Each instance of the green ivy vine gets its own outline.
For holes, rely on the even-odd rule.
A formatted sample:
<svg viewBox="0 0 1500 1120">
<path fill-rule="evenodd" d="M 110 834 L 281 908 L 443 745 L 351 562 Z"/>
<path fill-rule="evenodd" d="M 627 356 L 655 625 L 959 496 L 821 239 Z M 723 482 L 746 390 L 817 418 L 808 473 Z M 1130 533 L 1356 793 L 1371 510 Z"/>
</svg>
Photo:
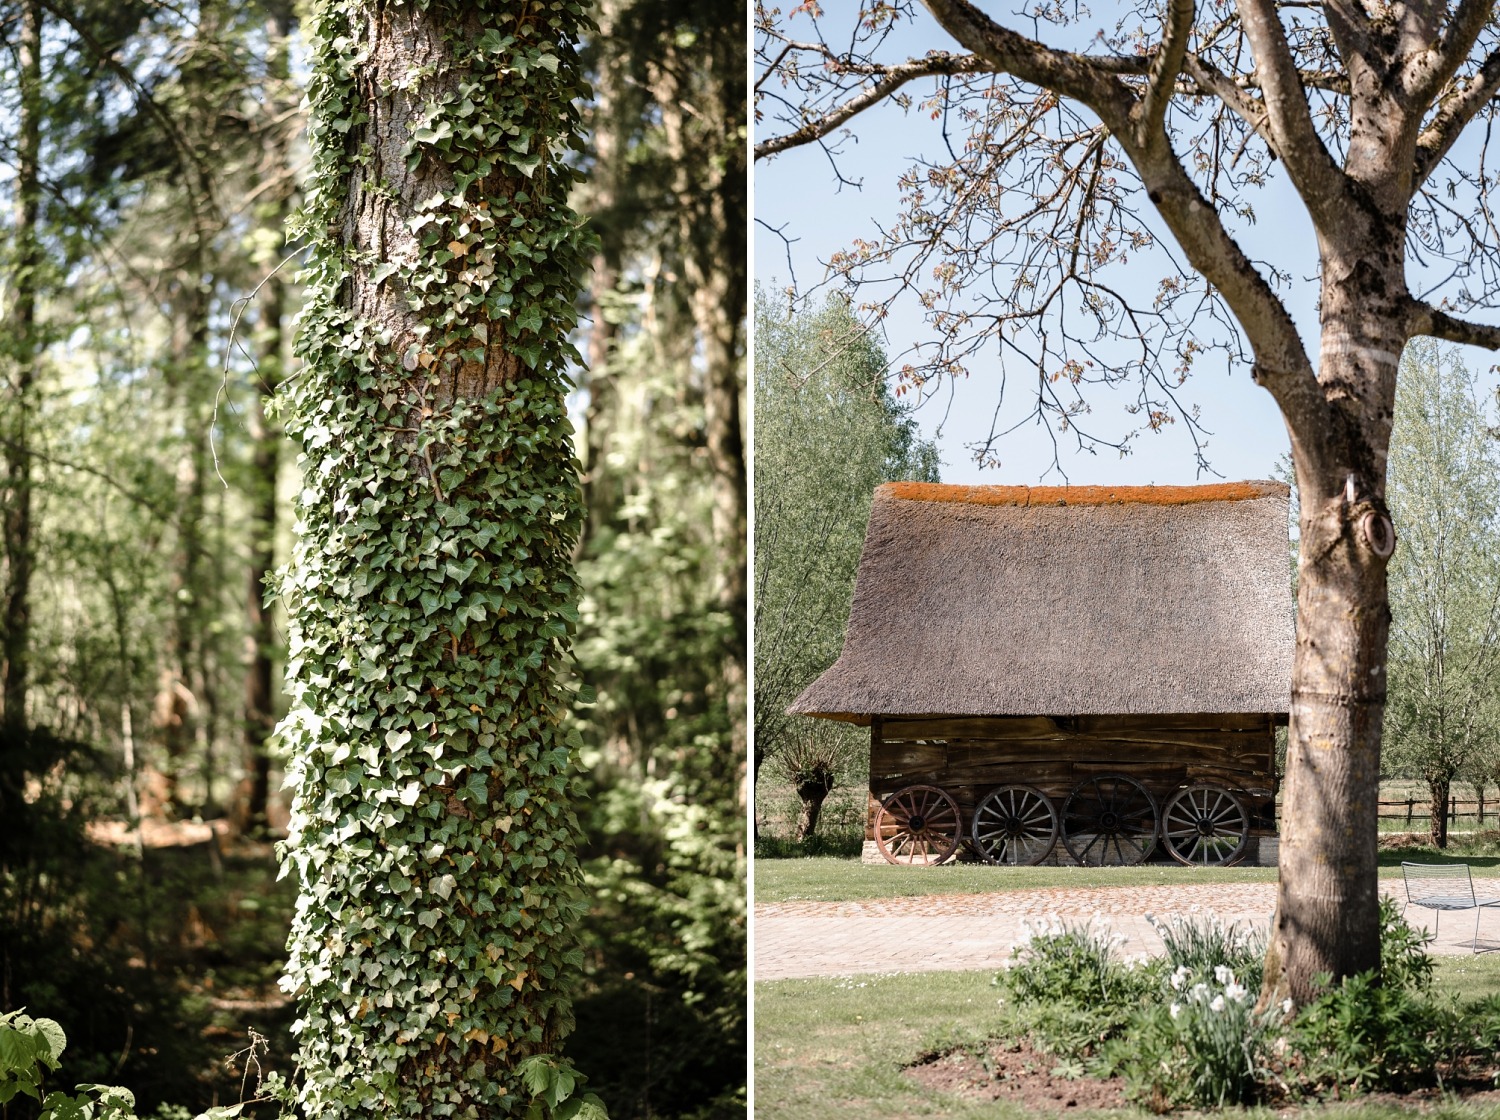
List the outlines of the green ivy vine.
<svg viewBox="0 0 1500 1120">
<path fill-rule="evenodd" d="M 568 658 L 577 594 L 571 560 L 582 512 L 565 398 L 576 292 L 588 246 L 566 198 L 577 176 L 565 158 L 577 141 L 577 100 L 587 95 L 573 45 L 588 16 L 577 0 L 331 0 L 321 6 L 312 43 L 310 196 L 295 232 L 312 242 L 298 346 L 304 368 L 282 394 L 288 429 L 303 446 L 296 552 L 279 588 L 290 616 L 291 712 L 279 730 L 295 795 L 283 866 L 301 882 L 284 986 L 300 999 L 298 1104 L 308 1118 L 603 1115 L 597 1099 L 577 1092 L 577 1075 L 555 1056 L 572 1022 L 561 974 L 581 963 L 572 933 L 582 910 L 574 852 L 575 732 L 566 731 Z"/>
</svg>

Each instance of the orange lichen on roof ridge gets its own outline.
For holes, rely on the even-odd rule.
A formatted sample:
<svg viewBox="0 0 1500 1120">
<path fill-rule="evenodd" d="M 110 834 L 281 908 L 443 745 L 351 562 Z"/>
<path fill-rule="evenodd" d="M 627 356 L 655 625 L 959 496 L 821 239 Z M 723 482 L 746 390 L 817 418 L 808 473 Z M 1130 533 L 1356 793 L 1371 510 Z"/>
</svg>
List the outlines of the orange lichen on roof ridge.
<svg viewBox="0 0 1500 1120">
<path fill-rule="evenodd" d="M 880 485 L 879 491 L 889 496 L 906 500 L 1001 506 L 1131 505 L 1178 505 L 1208 502 L 1228 502 L 1287 495 L 1284 483 L 1253 481 L 1188 486 L 1064 486 L 1060 487 L 1030 486 L 971 486 L 939 483 L 893 482 Z"/>
</svg>

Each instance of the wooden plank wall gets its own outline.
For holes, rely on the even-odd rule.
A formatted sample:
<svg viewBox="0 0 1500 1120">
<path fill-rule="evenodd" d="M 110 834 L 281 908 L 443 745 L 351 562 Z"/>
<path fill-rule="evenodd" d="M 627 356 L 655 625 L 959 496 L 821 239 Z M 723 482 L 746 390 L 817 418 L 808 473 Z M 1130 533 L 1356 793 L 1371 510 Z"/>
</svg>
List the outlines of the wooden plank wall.
<svg viewBox="0 0 1500 1120">
<path fill-rule="evenodd" d="M 1201 781 L 1252 792 L 1248 800 L 1252 836 L 1275 836 L 1274 724 L 1271 716 L 1255 714 L 1224 715 L 928 718 L 916 719 L 876 718 L 872 723 L 868 839 L 874 840 L 873 823 L 878 802 L 904 786 L 921 783 L 942 788 L 958 801 L 966 830 L 976 805 L 992 788 L 1019 782 L 1036 787 L 1052 799 L 1060 815 L 1069 792 L 1081 781 L 1100 774 L 1121 773 L 1139 780 L 1157 800 L 1159 813 L 1180 788 Z"/>
</svg>

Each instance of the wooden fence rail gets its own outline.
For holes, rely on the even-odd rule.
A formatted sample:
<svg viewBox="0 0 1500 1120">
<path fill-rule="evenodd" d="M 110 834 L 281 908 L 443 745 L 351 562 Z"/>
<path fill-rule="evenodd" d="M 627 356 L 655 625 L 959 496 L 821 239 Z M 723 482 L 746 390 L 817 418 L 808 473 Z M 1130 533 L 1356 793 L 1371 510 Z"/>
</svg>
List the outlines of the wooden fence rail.
<svg viewBox="0 0 1500 1120">
<path fill-rule="evenodd" d="M 1380 800 L 1378 814 L 1382 820 L 1403 819 L 1409 826 L 1415 820 L 1428 820 L 1431 816 L 1431 798 L 1421 797 L 1412 797 L 1402 800 Z M 1500 822 L 1500 806 L 1480 794 L 1475 800 L 1462 800 L 1450 795 L 1447 806 L 1447 817 L 1451 825 L 1458 817 L 1474 817 L 1481 826 L 1488 820 Z M 1386 812 L 1393 808 L 1395 812 Z"/>
</svg>

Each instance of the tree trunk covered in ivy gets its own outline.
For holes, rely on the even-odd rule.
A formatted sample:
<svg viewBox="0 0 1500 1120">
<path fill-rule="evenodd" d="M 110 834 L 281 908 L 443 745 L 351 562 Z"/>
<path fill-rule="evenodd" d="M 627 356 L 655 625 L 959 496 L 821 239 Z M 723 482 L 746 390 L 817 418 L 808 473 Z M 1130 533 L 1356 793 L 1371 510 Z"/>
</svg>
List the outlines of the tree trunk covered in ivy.
<svg viewBox="0 0 1500 1120">
<path fill-rule="evenodd" d="M 587 17 L 572 0 L 542 6 L 501 0 L 345 1 L 325 5 L 314 35 L 310 141 L 314 153 L 304 231 L 315 241 L 287 426 L 304 446 L 297 548 L 283 592 L 289 612 L 292 710 L 283 726 L 296 791 L 286 850 L 301 883 L 286 983 L 300 997 L 301 1101 L 307 1116 L 491 1117 L 520 1112 L 538 1089 L 551 1106 L 573 1085 L 552 1058 L 572 1022 L 561 973 L 579 960 L 571 934 L 579 914 L 567 695 L 561 686 L 577 594 L 570 560 L 582 513 L 564 398 L 578 278 L 587 254 L 566 198 L 576 176 L 563 160 L 576 138 L 575 99 L 584 94 L 572 42 Z"/>
</svg>

